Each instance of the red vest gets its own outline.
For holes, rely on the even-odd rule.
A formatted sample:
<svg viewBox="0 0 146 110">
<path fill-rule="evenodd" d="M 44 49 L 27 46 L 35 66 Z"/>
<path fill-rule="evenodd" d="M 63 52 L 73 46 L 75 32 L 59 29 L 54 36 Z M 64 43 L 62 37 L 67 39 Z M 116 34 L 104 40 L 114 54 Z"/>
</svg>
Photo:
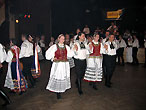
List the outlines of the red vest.
<svg viewBox="0 0 146 110">
<path fill-rule="evenodd" d="M 67 61 L 67 51 L 66 47 L 62 48 L 59 47 L 57 43 L 57 51 L 55 52 L 55 56 L 56 60 L 54 61 Z"/>
<path fill-rule="evenodd" d="M 93 53 L 90 54 L 90 56 L 101 56 L 100 51 L 101 44 L 99 43 L 100 44 L 95 44 L 92 42 L 93 49 Z"/>
<path fill-rule="evenodd" d="M 16 53 L 14 49 L 12 48 L 11 47 L 11 51 L 13 54 L 12 62 L 16 62 Z M 18 57 L 19 59 L 19 55 L 20 49 L 18 48 L 17 47 Z"/>
</svg>

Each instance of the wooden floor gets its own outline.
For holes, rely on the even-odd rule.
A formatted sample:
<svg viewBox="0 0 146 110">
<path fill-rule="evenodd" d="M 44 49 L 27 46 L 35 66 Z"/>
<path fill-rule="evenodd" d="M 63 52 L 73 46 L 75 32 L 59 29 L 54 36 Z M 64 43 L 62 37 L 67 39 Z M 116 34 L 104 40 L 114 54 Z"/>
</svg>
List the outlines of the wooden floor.
<svg viewBox="0 0 146 110">
<path fill-rule="evenodd" d="M 74 69 L 72 70 L 71 75 L 72 88 L 62 94 L 62 99 L 58 100 L 56 98 L 56 94 L 52 93 L 45 89 L 46 86 L 48 82 L 50 67 L 50 63 L 47 61 L 43 61 L 42 63 L 41 61 L 41 66 L 42 74 L 37 83 L 37 84 L 36 88 L 28 89 L 27 92 L 21 95 L 9 93 L 9 90 L 5 87 L 4 90 L 10 98 L 12 102 L 12 103 L 5 108 L 0 107 L 0 110 L 53 110 L 146 110 L 146 68 L 142 68 L 142 64 L 138 66 L 134 66 L 129 64 L 127 64 L 124 66 L 117 66 L 112 79 L 113 84 L 112 88 L 108 88 L 104 86 L 104 79 L 102 83 L 98 83 L 98 89 L 97 91 L 90 87 L 88 83 L 83 81 L 83 90 L 84 94 L 80 96 L 77 91 L 77 89 L 75 86 L 75 74 Z M 4 72 L 0 80 L 1 81 L 1 85 L 3 85 L 6 72 Z M 0 104 L 4 103 L 2 102 L 4 101 L 0 100 Z"/>
</svg>

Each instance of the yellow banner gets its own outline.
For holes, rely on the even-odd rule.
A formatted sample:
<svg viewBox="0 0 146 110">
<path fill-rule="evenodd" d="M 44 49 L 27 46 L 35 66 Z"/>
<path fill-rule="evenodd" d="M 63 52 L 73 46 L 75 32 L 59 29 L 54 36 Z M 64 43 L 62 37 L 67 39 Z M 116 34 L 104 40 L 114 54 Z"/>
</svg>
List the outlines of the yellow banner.
<svg viewBox="0 0 146 110">
<path fill-rule="evenodd" d="M 108 11 L 107 14 L 107 18 L 112 19 L 112 18 L 116 18 L 116 19 L 120 18 L 121 14 L 122 14 L 122 10 L 120 9 L 121 10 L 113 11 Z"/>
</svg>

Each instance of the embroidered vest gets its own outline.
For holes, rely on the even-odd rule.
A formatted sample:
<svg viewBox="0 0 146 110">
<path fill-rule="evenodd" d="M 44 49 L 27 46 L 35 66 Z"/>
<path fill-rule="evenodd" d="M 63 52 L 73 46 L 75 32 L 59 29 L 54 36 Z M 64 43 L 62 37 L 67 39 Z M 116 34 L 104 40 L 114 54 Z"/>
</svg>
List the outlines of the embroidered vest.
<svg viewBox="0 0 146 110">
<path fill-rule="evenodd" d="M 65 46 L 62 48 L 58 46 L 58 43 L 57 46 L 57 51 L 55 53 L 55 58 L 56 58 L 55 62 L 58 62 L 63 61 L 63 62 L 67 61 L 67 50 Z"/>
<path fill-rule="evenodd" d="M 93 49 L 93 53 L 90 54 L 90 56 L 101 56 L 100 51 L 101 44 L 99 43 L 100 44 L 95 44 L 92 42 Z"/>
</svg>

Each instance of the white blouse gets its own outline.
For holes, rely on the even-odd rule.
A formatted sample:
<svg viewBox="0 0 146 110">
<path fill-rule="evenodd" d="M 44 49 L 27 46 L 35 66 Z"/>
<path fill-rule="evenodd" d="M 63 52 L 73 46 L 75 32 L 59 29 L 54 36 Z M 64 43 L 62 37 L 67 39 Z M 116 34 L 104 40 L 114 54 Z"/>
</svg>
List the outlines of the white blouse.
<svg viewBox="0 0 146 110">
<path fill-rule="evenodd" d="M 6 53 L 4 47 L 3 48 L 2 44 L 0 44 L 0 63 L 3 63 L 6 59 Z"/>
<path fill-rule="evenodd" d="M 45 55 L 47 60 L 49 60 L 53 61 L 54 57 L 55 57 L 55 53 L 57 50 L 57 45 L 55 44 L 53 45 L 46 51 Z M 70 47 L 66 45 L 65 46 L 67 50 L 67 57 L 70 58 L 74 56 L 74 51 L 70 49 Z M 65 45 L 60 45 L 58 44 L 59 47 L 63 47 Z"/>
</svg>

